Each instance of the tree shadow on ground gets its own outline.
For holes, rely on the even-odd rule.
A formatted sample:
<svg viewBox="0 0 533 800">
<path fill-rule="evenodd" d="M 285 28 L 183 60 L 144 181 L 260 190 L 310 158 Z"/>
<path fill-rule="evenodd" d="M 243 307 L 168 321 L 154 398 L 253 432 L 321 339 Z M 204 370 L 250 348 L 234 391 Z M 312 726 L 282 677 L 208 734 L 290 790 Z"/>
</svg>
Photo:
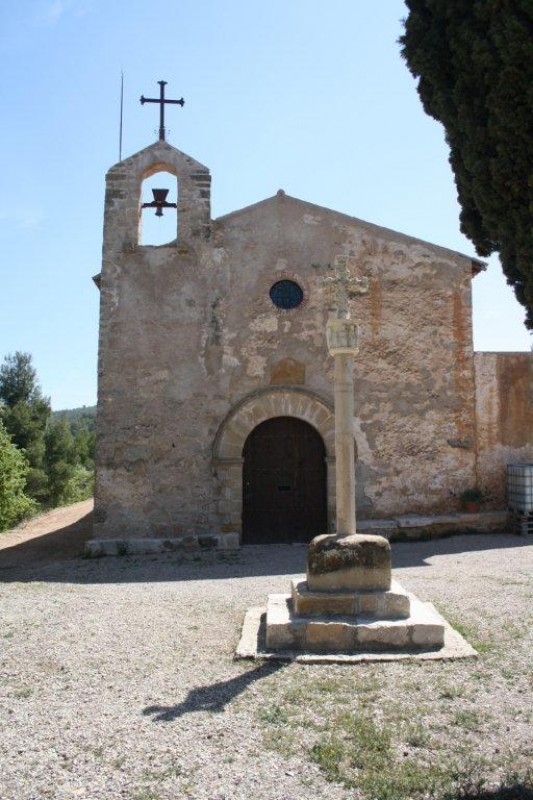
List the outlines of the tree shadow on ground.
<svg viewBox="0 0 533 800">
<path fill-rule="evenodd" d="M 92 511 L 70 525 L 23 541 L 0 550 L 0 580 L 4 582 L 17 582 L 126 583 L 223 579 L 233 577 L 253 577 L 303 574 L 306 568 L 306 545 L 247 545 L 236 551 L 216 551 L 174 552 L 157 555 L 133 555 L 87 559 L 81 558 L 85 542 L 92 537 Z M 533 544 L 533 536 L 518 536 L 504 532 L 488 534 L 458 534 L 451 537 L 422 541 L 392 543 L 393 569 L 424 566 L 429 566 L 433 557 L 488 550 L 523 548 Z"/>
<path fill-rule="evenodd" d="M 446 794 L 446 800 L 533 800 L 533 783 L 527 781 L 512 783 L 492 789 L 483 789 L 461 790 L 456 794 Z"/>
<path fill-rule="evenodd" d="M 239 695 L 252 683 L 269 676 L 283 668 L 286 664 L 282 662 L 268 661 L 234 678 L 189 690 L 186 698 L 179 704 L 172 706 L 154 705 L 143 709 L 143 716 L 153 716 L 153 722 L 170 722 L 189 713 L 204 711 L 214 713 L 223 712 L 226 705 Z"/>
<path fill-rule="evenodd" d="M 469 532 L 453 534 L 434 539 L 405 542 L 395 542 L 391 543 L 393 568 L 424 566 L 430 566 L 430 559 L 437 556 L 456 555 L 471 552 L 479 552 L 489 550 L 519 549 L 533 544 L 533 536 L 520 536 L 505 531 L 500 532 L 488 533 Z"/>
<path fill-rule="evenodd" d="M 78 558 L 83 554 L 85 543 L 92 537 L 93 521 L 93 513 L 92 511 L 71 524 L 53 531 L 27 539 L 0 550 L 0 566 L 4 568 L 8 567 L 31 566 Z"/>
</svg>

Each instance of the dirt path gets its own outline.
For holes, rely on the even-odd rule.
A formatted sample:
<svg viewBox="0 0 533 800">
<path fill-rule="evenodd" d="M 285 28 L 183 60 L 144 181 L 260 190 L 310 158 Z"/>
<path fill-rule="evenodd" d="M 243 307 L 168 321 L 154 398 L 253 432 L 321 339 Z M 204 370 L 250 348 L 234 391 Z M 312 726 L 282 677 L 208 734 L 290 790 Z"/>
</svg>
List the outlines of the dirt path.
<svg viewBox="0 0 533 800">
<path fill-rule="evenodd" d="M 58 508 L 34 518 L 13 529 L 0 533 L 0 567 L 18 566 L 38 562 L 48 562 L 78 557 L 83 552 L 84 544 L 92 535 L 92 520 L 93 500 L 89 499 L 69 506 Z"/>
</svg>

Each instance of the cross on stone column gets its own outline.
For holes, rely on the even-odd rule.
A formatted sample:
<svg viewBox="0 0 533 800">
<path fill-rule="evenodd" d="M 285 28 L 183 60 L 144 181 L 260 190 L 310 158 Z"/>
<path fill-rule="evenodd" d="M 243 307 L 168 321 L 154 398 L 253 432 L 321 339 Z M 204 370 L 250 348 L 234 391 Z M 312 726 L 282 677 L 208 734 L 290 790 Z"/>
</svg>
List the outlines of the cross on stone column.
<svg viewBox="0 0 533 800">
<path fill-rule="evenodd" d="M 348 256 L 336 256 L 334 264 L 335 275 L 320 279 L 320 283 L 324 285 L 332 285 L 336 291 L 336 317 L 340 319 L 349 319 L 349 294 L 363 294 L 368 292 L 368 280 L 366 277 L 360 279 L 352 276 L 348 266 L 352 259 Z"/>
<path fill-rule="evenodd" d="M 326 326 L 326 335 L 329 352 L 334 358 L 335 445 L 336 465 L 336 536 L 349 536 L 356 533 L 354 442 L 353 422 L 354 418 L 354 393 L 353 372 L 354 358 L 358 351 L 358 324 L 350 319 L 349 293 L 362 294 L 368 292 L 368 278 L 360 279 L 353 277 L 348 268 L 350 258 L 338 255 L 335 260 L 335 275 L 321 279 L 322 285 L 333 285 L 336 290 L 336 307 Z"/>
<path fill-rule="evenodd" d="M 160 88 L 160 98 L 146 98 L 141 96 L 140 101 L 143 106 L 146 103 L 156 103 L 160 104 L 160 115 L 159 138 L 160 141 L 165 141 L 164 108 L 165 104 L 177 104 L 183 107 L 185 102 L 183 97 L 178 100 L 165 99 L 165 90 L 164 88 L 167 83 L 166 81 L 158 81 Z"/>
</svg>

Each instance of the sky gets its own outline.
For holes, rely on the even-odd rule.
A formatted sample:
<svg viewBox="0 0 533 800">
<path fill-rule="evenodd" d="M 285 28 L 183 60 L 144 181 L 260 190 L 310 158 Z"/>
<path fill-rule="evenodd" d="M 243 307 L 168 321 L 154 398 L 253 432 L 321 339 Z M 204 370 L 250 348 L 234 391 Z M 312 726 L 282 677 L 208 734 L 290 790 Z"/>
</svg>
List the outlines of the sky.
<svg viewBox="0 0 533 800">
<path fill-rule="evenodd" d="M 442 127 L 423 112 L 414 81 L 400 55 L 398 40 L 407 11 L 402 0 L 170 0 L 19 0 L 0 3 L 0 99 L 3 119 L 0 128 L 3 180 L 0 186 L 0 360 L 17 350 L 31 353 L 41 387 L 55 410 L 95 404 L 99 297 L 91 277 L 100 271 L 105 172 L 119 160 L 120 87 L 124 73 L 122 157 L 126 157 L 157 140 L 158 106 L 139 103 L 140 96 L 158 97 L 158 80 L 167 80 L 167 98 L 186 98 L 184 107 L 166 107 L 167 141 L 210 168 L 212 179 L 212 214 L 215 218 L 273 195 L 279 188 L 296 197 L 475 257 L 475 248 L 459 231 L 459 208 Z M 502 276 L 497 256 L 488 259 L 488 270 L 473 281 L 474 349 L 518 351 L 531 349 L 531 338 L 523 324 L 524 314 Z"/>
</svg>

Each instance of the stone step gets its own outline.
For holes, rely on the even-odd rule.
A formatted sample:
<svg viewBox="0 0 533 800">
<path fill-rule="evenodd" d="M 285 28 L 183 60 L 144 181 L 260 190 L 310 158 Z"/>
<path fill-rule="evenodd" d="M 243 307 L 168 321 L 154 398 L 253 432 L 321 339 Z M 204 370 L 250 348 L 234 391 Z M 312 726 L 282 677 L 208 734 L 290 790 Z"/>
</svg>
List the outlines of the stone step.
<svg viewBox="0 0 533 800">
<path fill-rule="evenodd" d="M 266 649 L 275 652 L 336 653 L 415 651 L 438 649 L 444 645 L 444 624 L 431 608 L 422 603 L 413 595 L 409 594 L 410 616 L 405 619 L 383 620 L 361 615 L 355 616 L 337 616 L 333 618 L 325 616 L 299 616 L 294 613 L 292 597 L 288 594 L 275 594 L 268 597 L 266 624 Z"/>
<path fill-rule="evenodd" d="M 410 616 L 410 602 L 409 595 L 397 581 L 392 580 L 390 590 L 382 591 L 310 591 L 304 577 L 291 580 L 291 590 L 294 612 L 297 616 L 352 616 L 365 615 L 373 618 L 388 619 L 404 619 Z"/>
</svg>

